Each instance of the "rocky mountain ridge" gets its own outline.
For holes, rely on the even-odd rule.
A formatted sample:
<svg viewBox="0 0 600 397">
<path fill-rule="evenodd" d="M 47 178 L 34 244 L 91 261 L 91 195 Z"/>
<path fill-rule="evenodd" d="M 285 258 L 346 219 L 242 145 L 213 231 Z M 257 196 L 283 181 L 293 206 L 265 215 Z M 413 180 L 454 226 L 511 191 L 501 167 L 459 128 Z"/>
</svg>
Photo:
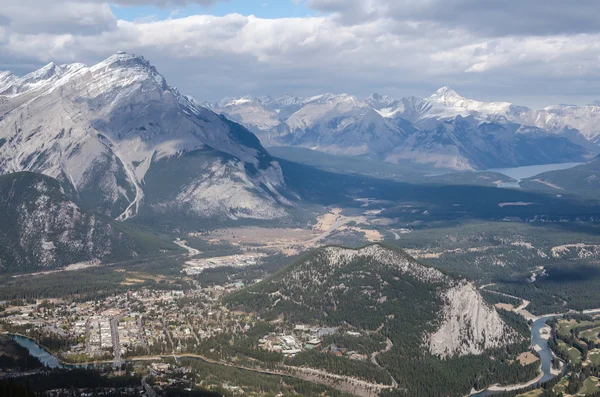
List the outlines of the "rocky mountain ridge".
<svg viewBox="0 0 600 397">
<path fill-rule="evenodd" d="M 169 85 L 153 66 L 142 57 L 120 52 L 91 67 L 81 64 L 60 65 L 50 64 L 23 77 L 16 77 L 8 72 L 0 75 L 0 174 L 22 171 L 39 172 L 59 180 L 68 194 L 87 208 L 121 220 L 127 220 L 139 214 L 143 208 L 148 212 L 174 211 L 198 217 L 212 217 L 269 219 L 286 217 L 285 207 L 292 204 L 284 195 L 286 189 L 281 168 L 264 149 L 254 135 L 242 127 L 207 109 Z M 183 179 L 173 166 L 169 175 L 165 174 L 164 167 L 186 161 L 190 157 L 197 161 L 188 164 L 189 171 Z M 161 173 L 168 181 L 169 190 L 156 194 L 158 188 L 148 184 L 166 182 L 147 177 L 151 173 Z"/>
<path fill-rule="evenodd" d="M 462 97 L 449 87 L 443 87 L 427 98 L 408 97 L 400 99 L 374 94 L 362 100 L 350 95 L 325 94 L 309 98 L 290 97 L 234 98 L 206 104 L 212 109 L 243 124 L 256 133 L 265 146 L 297 146 L 339 155 L 366 155 L 394 163 L 405 160 L 458 170 L 494 168 L 585 160 L 600 150 L 594 143 L 600 131 L 596 129 L 595 117 L 600 107 L 592 105 L 588 107 L 550 107 L 539 111 L 505 102 L 482 102 Z"/>
</svg>

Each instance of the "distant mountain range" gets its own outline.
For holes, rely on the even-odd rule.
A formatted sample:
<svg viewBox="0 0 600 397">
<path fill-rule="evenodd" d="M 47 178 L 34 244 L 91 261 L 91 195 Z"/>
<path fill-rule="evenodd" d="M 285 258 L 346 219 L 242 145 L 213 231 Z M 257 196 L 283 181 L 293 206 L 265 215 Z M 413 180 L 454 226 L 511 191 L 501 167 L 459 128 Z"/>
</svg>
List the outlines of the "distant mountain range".
<svg viewBox="0 0 600 397">
<path fill-rule="evenodd" d="M 600 106 L 596 104 L 582 107 L 563 105 L 534 110 L 504 102 L 487 103 L 464 98 L 448 87 L 443 87 L 427 98 L 412 97 L 399 99 L 374 94 L 364 99 L 345 94 L 337 95 L 327 94 L 306 98 L 288 96 L 231 98 L 204 104 L 209 108 L 243 124 L 257 135 L 265 146 L 285 146 L 302 147 L 339 155 L 366 155 L 394 163 L 406 160 L 438 167 L 462 170 L 506 167 L 585 160 L 600 152 L 597 143 L 600 139 Z"/>
<path fill-rule="evenodd" d="M 30 170 L 57 179 L 67 197 L 85 210 L 120 220 L 143 218 L 150 222 L 173 225 L 189 222 L 196 225 L 198 220 L 288 220 L 298 202 L 314 194 L 307 191 L 308 178 L 292 170 L 286 175 L 280 164 L 263 146 L 301 147 L 334 154 L 368 157 L 393 163 L 411 162 L 462 170 L 586 160 L 598 152 L 597 140 L 600 132 L 594 129 L 598 106 L 548 108 L 543 111 L 535 111 L 505 103 L 484 103 L 463 98 L 448 88 L 439 89 L 432 97 L 395 99 L 375 94 L 362 100 L 350 95 L 325 94 L 309 98 L 286 96 L 275 98 L 236 98 L 202 105 L 170 86 L 154 67 L 142 57 L 120 52 L 93 66 L 78 64 L 57 65 L 52 63 L 23 77 L 0 71 L 0 175 Z"/>
<path fill-rule="evenodd" d="M 85 208 L 121 220 L 127 220 L 139 214 L 180 214 L 185 217 L 229 219 L 278 219 L 287 216 L 286 209 L 292 204 L 285 196 L 287 190 L 280 165 L 268 154 L 254 135 L 243 127 L 207 109 L 169 85 L 153 66 L 141 57 L 120 52 L 91 67 L 81 64 L 56 65 L 52 63 L 21 78 L 7 72 L 0 73 L 0 175 L 21 171 L 33 171 L 58 179 L 67 195 Z"/>
</svg>

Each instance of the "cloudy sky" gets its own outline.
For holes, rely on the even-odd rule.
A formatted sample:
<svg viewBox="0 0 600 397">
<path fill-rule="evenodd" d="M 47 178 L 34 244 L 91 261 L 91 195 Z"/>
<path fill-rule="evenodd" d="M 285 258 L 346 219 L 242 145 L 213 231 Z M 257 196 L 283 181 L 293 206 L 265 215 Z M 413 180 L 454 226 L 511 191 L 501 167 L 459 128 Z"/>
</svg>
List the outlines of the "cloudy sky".
<svg viewBox="0 0 600 397">
<path fill-rule="evenodd" d="M 600 2 L 592 0 L 418 0 L 116 0 L 0 0 L 0 69 L 24 74 L 51 61 L 59 63 L 78 62 L 93 64 L 120 50 L 145 55 L 172 84 L 201 100 L 211 100 L 226 96 L 291 94 L 310 95 L 324 92 L 347 93 L 364 96 L 374 92 L 396 96 L 425 96 L 446 84 L 465 96 L 483 100 L 505 100 L 535 107 L 555 103 L 585 104 L 600 99 Z"/>
</svg>

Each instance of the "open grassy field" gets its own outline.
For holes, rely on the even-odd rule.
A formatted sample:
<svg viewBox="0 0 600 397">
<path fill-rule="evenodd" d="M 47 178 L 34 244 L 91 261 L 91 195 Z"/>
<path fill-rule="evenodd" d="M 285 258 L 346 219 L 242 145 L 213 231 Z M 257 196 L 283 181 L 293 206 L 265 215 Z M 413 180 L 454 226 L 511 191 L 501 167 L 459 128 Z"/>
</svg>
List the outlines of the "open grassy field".
<svg viewBox="0 0 600 397">
<path fill-rule="evenodd" d="M 599 343 L 600 341 L 600 326 L 594 328 L 580 332 L 580 337 L 591 341 L 595 343 Z"/>
<path fill-rule="evenodd" d="M 538 397 L 542 395 L 543 393 L 543 389 L 537 389 L 521 394 L 515 397 Z"/>
<path fill-rule="evenodd" d="M 600 349 L 593 349 L 588 352 L 588 357 L 586 361 L 589 364 L 596 366 L 600 366 Z"/>
<path fill-rule="evenodd" d="M 566 392 L 567 388 L 569 384 L 569 380 L 568 377 L 564 377 L 558 384 L 556 384 L 552 390 L 553 392 L 558 394 Z"/>
<path fill-rule="evenodd" d="M 596 332 L 595 336 L 597 339 L 597 335 L 600 331 L 600 319 L 593 321 L 577 321 L 573 319 L 569 320 L 559 320 L 558 332 L 560 336 L 568 337 L 572 330 L 579 329 L 591 326 L 595 326 L 595 328 L 579 332 L 581 337 L 594 337 L 594 332 Z"/>
<path fill-rule="evenodd" d="M 569 346 L 565 343 L 564 342 L 559 340 L 558 343 L 559 348 L 561 352 L 565 352 L 567 354 L 569 361 L 569 363 L 573 365 L 577 365 L 582 361 L 581 354 L 577 349 Z"/>
<path fill-rule="evenodd" d="M 578 391 L 578 395 L 591 395 L 595 393 L 600 392 L 600 388 L 598 385 L 600 380 L 596 377 L 589 377 L 589 378 L 585 380 L 583 387 Z"/>
</svg>

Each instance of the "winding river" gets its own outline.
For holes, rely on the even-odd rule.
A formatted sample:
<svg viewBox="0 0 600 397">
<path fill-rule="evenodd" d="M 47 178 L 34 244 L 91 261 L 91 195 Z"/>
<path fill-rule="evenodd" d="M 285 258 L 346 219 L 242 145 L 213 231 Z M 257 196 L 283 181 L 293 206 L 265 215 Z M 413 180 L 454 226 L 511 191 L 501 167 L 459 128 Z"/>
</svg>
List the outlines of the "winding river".
<svg viewBox="0 0 600 397">
<path fill-rule="evenodd" d="M 506 387 L 515 390 L 527 387 L 537 383 L 545 382 L 555 377 L 551 372 L 552 358 L 552 353 L 548 345 L 548 340 L 543 338 L 542 331 L 548 320 L 561 315 L 550 315 L 536 320 L 533 324 L 532 331 L 532 346 L 539 346 L 539 353 L 542 363 L 542 369 L 544 376 L 536 381 L 526 385 L 520 385 L 517 388 L 509 386 Z M 46 366 L 50 368 L 63 368 L 67 366 L 61 364 L 57 358 L 38 344 L 33 340 L 26 337 L 15 335 L 11 335 L 12 339 L 28 350 L 31 355 L 37 358 Z M 471 395 L 471 397 L 486 397 L 505 392 L 503 387 L 497 388 L 491 387 L 491 388 Z"/>
<path fill-rule="evenodd" d="M 28 350 L 31 355 L 39 359 L 43 365 L 47 367 L 52 369 L 57 368 L 63 368 L 63 366 L 56 357 L 39 345 L 32 339 L 22 336 L 15 335 L 11 335 L 11 338 L 17 343 Z"/>
<path fill-rule="evenodd" d="M 540 378 L 522 385 L 492 386 L 485 390 L 473 393 L 469 397 L 484 397 L 502 393 L 508 391 L 518 391 L 534 385 L 546 382 L 554 378 L 559 375 L 551 373 L 553 355 L 549 346 L 548 339 L 543 338 L 542 330 L 550 319 L 564 316 L 569 313 L 562 313 L 560 314 L 551 314 L 536 319 L 533 324 L 532 331 L 532 341 L 531 345 L 538 351 L 542 363 L 541 367 L 543 376 Z M 600 309 L 584 310 L 582 313 L 591 315 L 600 313 Z M 520 299 L 515 297 L 513 298 Z"/>
<path fill-rule="evenodd" d="M 485 397 L 503 393 L 508 389 L 513 390 L 517 390 L 526 388 L 535 384 L 546 382 L 552 379 L 557 375 L 552 374 L 551 369 L 553 356 L 549 346 L 548 340 L 543 338 L 542 330 L 545 326 L 548 320 L 549 320 L 560 315 L 550 315 L 550 316 L 539 318 L 533 324 L 532 331 L 532 346 L 539 347 L 538 352 L 541 359 L 543 376 L 534 382 L 522 385 L 493 388 L 491 387 L 485 390 L 471 395 L 471 397 Z"/>
</svg>

